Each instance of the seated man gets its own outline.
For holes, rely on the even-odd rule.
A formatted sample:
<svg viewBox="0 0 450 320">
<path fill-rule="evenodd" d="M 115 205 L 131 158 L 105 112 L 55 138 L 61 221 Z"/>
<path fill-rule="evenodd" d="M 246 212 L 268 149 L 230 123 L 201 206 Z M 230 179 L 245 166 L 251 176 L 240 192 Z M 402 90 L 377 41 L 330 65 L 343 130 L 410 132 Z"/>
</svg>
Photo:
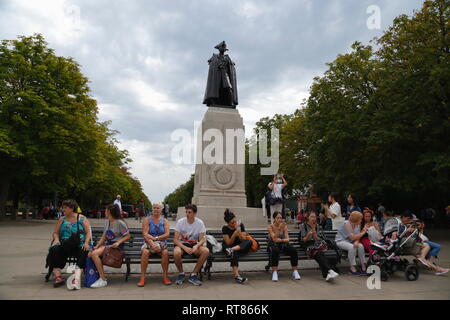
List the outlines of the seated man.
<svg viewBox="0 0 450 320">
<path fill-rule="evenodd" d="M 188 281 L 194 285 L 198 286 L 202 284 L 197 274 L 199 273 L 204 263 L 207 259 L 209 255 L 209 249 L 203 246 L 205 239 L 206 228 L 202 220 L 196 217 L 197 211 L 196 205 L 190 204 L 185 206 L 186 217 L 179 219 L 175 225 L 174 242 L 175 247 L 173 252 L 174 258 L 174 262 L 179 272 L 179 274 L 176 280 L 176 284 L 179 285 L 183 283 L 185 276 L 182 263 L 182 257 L 183 253 L 190 255 L 194 255 L 198 257 L 198 260 L 193 271 L 188 279 Z"/>
</svg>

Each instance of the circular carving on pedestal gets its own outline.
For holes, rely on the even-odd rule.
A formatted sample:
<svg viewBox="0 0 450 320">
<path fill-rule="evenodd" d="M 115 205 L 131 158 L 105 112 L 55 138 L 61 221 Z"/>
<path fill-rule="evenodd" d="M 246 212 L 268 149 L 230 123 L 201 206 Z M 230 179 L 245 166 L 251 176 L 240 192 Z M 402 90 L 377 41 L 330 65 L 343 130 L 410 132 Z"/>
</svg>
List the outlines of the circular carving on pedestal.
<svg viewBox="0 0 450 320">
<path fill-rule="evenodd" d="M 215 187 L 222 190 L 226 190 L 232 188 L 236 182 L 236 175 L 235 171 L 231 168 L 223 165 L 217 165 L 211 169 L 209 173 L 211 182 Z"/>
</svg>

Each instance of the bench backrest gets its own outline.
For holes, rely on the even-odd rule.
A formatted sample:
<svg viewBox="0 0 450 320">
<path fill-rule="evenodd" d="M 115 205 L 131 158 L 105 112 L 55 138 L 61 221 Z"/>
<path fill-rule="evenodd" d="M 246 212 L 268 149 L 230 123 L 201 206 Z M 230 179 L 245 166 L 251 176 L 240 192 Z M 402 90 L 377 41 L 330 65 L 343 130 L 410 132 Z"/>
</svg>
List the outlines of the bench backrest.
<svg viewBox="0 0 450 320">
<path fill-rule="evenodd" d="M 142 229 L 138 228 L 130 228 L 129 230 L 132 237 L 126 242 L 124 247 L 125 251 L 132 249 L 140 249 L 140 248 L 144 241 L 142 233 Z M 266 250 L 268 243 L 268 233 L 266 229 L 260 229 L 256 230 L 249 230 L 247 231 L 253 238 L 259 242 L 262 250 Z M 299 231 L 290 231 L 289 233 L 290 243 L 295 247 L 299 248 L 298 235 Z M 96 244 L 101 237 L 103 233 L 103 228 L 93 227 L 92 230 L 93 240 Z M 223 241 L 223 237 L 222 230 L 207 230 L 206 234 L 214 236 L 219 242 Z M 170 236 L 167 240 L 169 251 L 173 246 L 173 242 L 174 230 L 170 228 Z M 334 239 L 337 231 L 323 231 L 324 235 L 329 239 Z"/>
</svg>

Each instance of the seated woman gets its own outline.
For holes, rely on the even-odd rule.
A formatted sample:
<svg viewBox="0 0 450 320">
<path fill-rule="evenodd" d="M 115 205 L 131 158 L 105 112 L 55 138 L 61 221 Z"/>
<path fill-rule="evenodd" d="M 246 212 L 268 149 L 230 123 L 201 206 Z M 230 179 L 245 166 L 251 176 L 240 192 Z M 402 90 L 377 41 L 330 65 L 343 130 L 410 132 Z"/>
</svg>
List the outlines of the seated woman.
<svg viewBox="0 0 450 320">
<path fill-rule="evenodd" d="M 419 235 L 422 241 L 423 241 L 424 247 L 421 251 L 420 255 L 418 259 L 421 263 L 427 267 L 436 271 L 435 275 L 442 275 L 448 273 L 450 270 L 447 268 L 443 268 L 435 264 L 431 263 L 430 258 L 433 257 L 437 258 L 437 255 L 442 247 L 439 244 L 429 241 L 428 237 L 426 237 L 423 233 L 425 227 L 425 223 L 419 219 L 416 223 L 419 231 Z"/>
<path fill-rule="evenodd" d="M 383 237 L 381 233 L 381 230 L 377 222 L 373 220 L 374 215 L 373 211 L 366 207 L 363 212 L 363 218 L 361 224 L 361 229 L 364 229 L 365 226 L 367 226 L 367 232 L 360 240 L 360 242 L 363 246 L 366 252 L 368 252 L 370 257 L 372 255 L 374 250 L 370 247 L 371 242 L 376 242 L 380 241 Z"/>
<path fill-rule="evenodd" d="M 152 254 L 158 254 L 161 258 L 161 264 L 163 272 L 163 283 L 166 285 L 170 285 L 171 281 L 168 276 L 169 256 L 167 246 L 167 239 L 170 235 L 168 221 L 161 215 L 162 209 L 162 204 L 156 202 L 152 207 L 152 214 L 149 218 L 144 218 L 142 226 L 142 231 L 144 238 L 144 243 L 141 250 L 141 276 L 137 286 L 142 287 L 145 285 L 146 272 L 148 264 L 149 256 Z"/>
<path fill-rule="evenodd" d="M 49 267 L 52 268 L 55 276 L 54 287 L 58 287 L 62 285 L 64 281 L 61 275 L 61 270 L 66 264 L 68 257 L 76 257 L 76 262 L 75 278 L 72 283 L 74 289 L 78 290 L 81 288 L 80 283 L 81 274 L 86 265 L 86 260 L 90 248 L 91 238 L 91 227 L 88 219 L 84 216 L 77 213 L 78 205 L 75 200 L 66 200 L 62 202 L 64 216 L 58 220 L 53 232 L 53 239 L 47 259 Z"/>
<path fill-rule="evenodd" d="M 89 257 L 91 257 L 99 273 L 99 279 L 92 284 L 90 288 L 98 288 L 107 286 L 107 282 L 101 257 L 102 257 L 106 246 L 123 250 L 123 243 L 131 238 L 127 224 L 122 220 L 122 216 L 120 208 L 117 204 L 112 204 L 107 206 L 105 213 L 106 220 L 104 227 L 104 231 L 102 236 L 95 247 L 93 251 L 89 253 Z"/>
<path fill-rule="evenodd" d="M 300 280 L 300 275 L 298 272 L 298 255 L 297 251 L 289 242 L 289 237 L 287 225 L 282 220 L 282 216 L 280 212 L 275 212 L 273 215 L 273 224 L 269 225 L 268 228 L 270 255 L 270 259 L 273 272 L 272 273 L 272 281 L 278 281 L 278 268 L 280 252 L 289 255 L 291 259 L 291 264 L 293 272 L 293 278 L 296 280 Z"/>
<path fill-rule="evenodd" d="M 362 213 L 357 211 L 353 211 L 350 215 L 348 220 L 343 223 L 338 229 L 335 240 L 337 245 L 340 249 L 348 252 L 348 257 L 350 264 L 350 274 L 359 276 L 366 273 L 366 261 L 364 248 L 362 244 L 361 245 L 360 240 L 367 232 L 369 226 L 364 226 L 362 230 L 361 229 Z M 360 273 L 356 268 L 356 256 L 358 256 L 360 261 L 361 271 Z"/>
<path fill-rule="evenodd" d="M 235 281 L 242 284 L 248 281 L 247 277 L 242 277 L 239 272 L 238 261 L 239 261 L 239 257 L 248 253 L 252 245 L 252 241 L 246 239 L 246 234 L 244 224 L 241 224 L 237 219 L 233 212 L 228 209 L 227 208 L 224 214 L 224 219 L 227 225 L 223 226 L 222 230 L 223 238 L 223 249 L 231 258 L 231 265 Z"/>
<path fill-rule="evenodd" d="M 335 278 L 339 275 L 332 267 L 329 259 L 325 255 L 323 251 L 321 250 L 319 245 L 322 240 L 319 235 L 322 230 L 318 223 L 317 216 L 315 212 L 311 211 L 306 213 L 305 218 L 305 223 L 300 227 L 299 238 L 299 242 L 303 248 L 307 251 L 309 258 L 314 259 L 318 263 L 322 273 L 323 279 L 324 277 L 327 282 Z"/>
</svg>

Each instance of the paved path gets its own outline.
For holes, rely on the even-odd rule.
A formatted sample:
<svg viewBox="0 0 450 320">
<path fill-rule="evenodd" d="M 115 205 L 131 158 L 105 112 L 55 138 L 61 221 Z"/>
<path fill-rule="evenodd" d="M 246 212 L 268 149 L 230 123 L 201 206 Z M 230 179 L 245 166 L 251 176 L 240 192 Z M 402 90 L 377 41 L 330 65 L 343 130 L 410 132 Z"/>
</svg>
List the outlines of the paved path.
<svg viewBox="0 0 450 320">
<path fill-rule="evenodd" d="M 450 276 L 436 276 L 430 271 L 423 271 L 418 281 L 410 282 L 405 280 L 403 273 L 398 272 L 386 282 L 382 282 L 382 290 L 368 290 L 366 284 L 367 278 L 343 274 L 333 283 L 325 283 L 314 262 L 300 261 L 302 279 L 298 281 L 290 280 L 289 262 L 281 262 L 280 282 L 276 283 L 270 282 L 270 273 L 262 271 L 266 263 L 241 263 L 241 268 L 249 279 L 249 284 L 241 285 L 233 282 L 228 263 L 214 264 L 213 269 L 220 272 L 214 273 L 211 281 L 205 280 L 201 287 L 195 287 L 187 282 L 181 286 L 172 285 L 168 287 L 161 284 L 160 265 L 151 265 L 146 288 L 137 288 L 138 274 L 132 274 L 129 282 L 124 282 L 124 275 L 120 273 L 109 274 L 108 279 L 109 284 L 107 288 L 95 289 L 83 288 L 79 291 L 69 291 L 64 287 L 54 289 L 51 282 L 44 283 L 44 262 L 54 221 L 18 221 L 16 222 L 0 222 L 0 299 L 121 299 L 131 299 L 135 300 L 146 299 L 257 299 L 403 299 L 450 299 Z M 450 266 L 450 231 L 438 230 L 427 234 L 432 240 L 440 243 L 443 247 L 439 260 L 440 265 Z M 138 227 L 137 221 L 129 220 L 130 227 Z M 193 264 L 186 264 L 186 272 L 192 271 Z M 94 219 L 91 224 L 98 226 L 103 222 Z M 132 271 L 138 272 L 138 266 L 134 266 Z M 170 271 L 175 272 L 175 267 L 171 265 Z M 170 276 L 175 278 L 175 273 Z"/>
</svg>

